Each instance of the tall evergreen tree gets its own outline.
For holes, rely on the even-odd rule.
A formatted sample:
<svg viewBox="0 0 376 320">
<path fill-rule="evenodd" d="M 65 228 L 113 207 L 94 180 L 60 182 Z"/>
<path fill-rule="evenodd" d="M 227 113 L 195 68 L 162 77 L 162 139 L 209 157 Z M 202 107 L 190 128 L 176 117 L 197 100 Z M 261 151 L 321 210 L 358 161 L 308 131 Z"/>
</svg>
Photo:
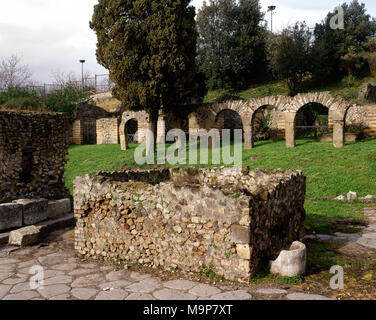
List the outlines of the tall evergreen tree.
<svg viewBox="0 0 376 320">
<path fill-rule="evenodd" d="M 265 28 L 261 25 L 264 15 L 261 11 L 259 0 L 209 0 L 209 5 L 205 0 L 202 8 L 199 12 L 197 18 L 197 25 L 199 34 L 197 63 L 201 71 L 206 75 L 208 87 L 211 89 L 220 89 L 230 87 L 240 87 L 245 86 L 258 79 L 265 74 L 266 59 L 265 58 Z"/>
<path fill-rule="evenodd" d="M 339 29 L 333 30 L 330 25 L 331 20 L 337 12 L 329 12 L 326 18 L 320 24 L 316 24 L 314 32 L 315 42 L 312 51 L 311 62 L 312 60 L 312 73 L 315 79 L 322 83 L 326 82 L 331 79 L 334 80 L 343 76 L 339 69 L 341 58 L 351 51 L 359 52 L 364 49 L 369 36 L 375 35 L 376 31 L 376 21 L 368 14 L 364 4 L 360 4 L 357 0 L 353 0 L 350 4 L 344 3 L 342 7 L 344 11 L 344 30 Z"/>
<path fill-rule="evenodd" d="M 195 60 L 196 54 L 197 34 L 195 24 L 195 8 L 189 5 L 190 0 L 100 0 L 94 9 L 94 13 L 90 26 L 97 33 L 97 61 L 109 71 L 111 80 L 116 84 L 113 90 L 113 95 L 123 102 L 128 109 L 135 110 L 146 110 L 150 115 L 155 124 L 160 107 L 168 110 L 172 110 L 190 99 L 198 89 L 195 85 L 196 69 Z"/>
<path fill-rule="evenodd" d="M 310 61 L 309 61 L 311 46 L 311 39 L 312 35 L 304 22 L 302 23 L 298 22 L 294 25 L 286 28 L 278 35 L 273 38 L 271 49 L 271 60 L 269 66 L 277 79 L 286 80 L 289 90 L 289 94 L 293 96 L 301 90 L 301 81 L 308 75 L 310 68 Z"/>
</svg>

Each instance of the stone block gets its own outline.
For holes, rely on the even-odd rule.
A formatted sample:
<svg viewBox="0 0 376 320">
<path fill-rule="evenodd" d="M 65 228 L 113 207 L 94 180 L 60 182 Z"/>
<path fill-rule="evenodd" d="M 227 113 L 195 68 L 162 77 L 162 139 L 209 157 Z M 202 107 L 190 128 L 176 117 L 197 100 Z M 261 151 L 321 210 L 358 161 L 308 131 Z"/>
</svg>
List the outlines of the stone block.
<svg viewBox="0 0 376 320">
<path fill-rule="evenodd" d="M 343 202 L 347 202 L 347 197 L 346 197 L 342 195 L 341 195 L 337 197 L 336 196 L 335 200 Z"/>
<path fill-rule="evenodd" d="M 348 142 L 356 142 L 358 139 L 358 134 L 346 133 L 345 136 L 345 141 Z"/>
<path fill-rule="evenodd" d="M 48 200 L 44 199 L 38 199 L 34 200 L 28 199 L 22 199 L 14 201 L 14 203 L 19 204 L 23 206 L 23 224 L 26 226 L 35 224 L 43 221 L 47 219 Z"/>
<path fill-rule="evenodd" d="M 292 244 L 289 250 L 283 250 L 279 256 L 276 260 L 271 262 L 271 272 L 274 274 L 278 274 L 282 276 L 292 277 L 304 274 L 306 269 L 306 265 L 307 253 L 306 246 L 302 243 L 297 241 Z"/>
<path fill-rule="evenodd" d="M 323 135 L 318 138 L 318 141 L 321 142 L 333 142 L 333 135 L 331 134 L 325 134 L 327 135 Z"/>
<path fill-rule="evenodd" d="M 347 199 L 349 202 L 354 201 L 356 201 L 358 198 L 358 196 L 356 192 L 354 192 L 350 191 L 347 195 Z"/>
<path fill-rule="evenodd" d="M 358 199 L 362 202 L 376 202 L 376 195 L 367 195 L 366 197 L 360 198 Z"/>
<path fill-rule="evenodd" d="M 29 226 L 24 228 L 12 231 L 10 234 L 9 239 L 9 243 L 10 245 L 23 246 L 30 246 L 34 244 L 38 241 L 40 231 L 38 230 L 40 229 L 35 226 Z"/>
<path fill-rule="evenodd" d="M 237 225 L 232 225 L 231 228 L 232 235 L 231 236 L 231 242 L 237 244 L 249 244 L 250 242 L 250 228 L 248 227 Z"/>
<path fill-rule="evenodd" d="M 13 228 L 22 227 L 23 223 L 23 221 L 22 206 L 17 204 L 0 204 L 0 230 L 4 230 Z"/>
<path fill-rule="evenodd" d="M 48 219 L 54 219 L 65 215 L 71 213 L 72 209 L 71 207 L 71 203 L 70 199 L 60 199 L 62 200 L 53 201 L 49 201 L 48 204 L 47 215 Z"/>
<path fill-rule="evenodd" d="M 238 256 L 242 259 L 249 260 L 251 259 L 251 250 L 249 245 L 244 245 L 238 244 L 237 247 L 237 252 Z"/>
</svg>

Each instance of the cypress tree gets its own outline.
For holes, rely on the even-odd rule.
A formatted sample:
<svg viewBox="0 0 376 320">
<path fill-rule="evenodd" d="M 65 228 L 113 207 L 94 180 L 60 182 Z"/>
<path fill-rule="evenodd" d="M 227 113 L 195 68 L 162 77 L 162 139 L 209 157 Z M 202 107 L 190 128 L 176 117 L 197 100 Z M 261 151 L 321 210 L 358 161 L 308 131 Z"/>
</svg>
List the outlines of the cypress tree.
<svg viewBox="0 0 376 320">
<path fill-rule="evenodd" d="M 109 70 L 110 76 L 115 85 L 113 95 L 125 104 L 127 109 L 136 111 L 145 110 L 150 114 L 152 121 L 156 122 L 161 106 L 167 111 L 175 111 L 194 96 L 199 89 L 195 82 L 197 73 L 195 64 L 197 35 L 195 24 L 195 8 L 189 5 L 190 0 L 100 0 L 94 8 L 94 12 L 90 26 L 97 34 L 97 59 L 100 64 Z"/>
</svg>

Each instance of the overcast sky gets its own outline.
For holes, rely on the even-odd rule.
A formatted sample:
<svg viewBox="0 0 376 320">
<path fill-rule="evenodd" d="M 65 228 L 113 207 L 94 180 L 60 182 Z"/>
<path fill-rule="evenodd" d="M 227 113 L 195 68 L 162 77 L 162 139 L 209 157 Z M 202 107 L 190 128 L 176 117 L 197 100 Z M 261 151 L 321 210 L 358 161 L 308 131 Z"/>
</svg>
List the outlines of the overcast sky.
<svg viewBox="0 0 376 320">
<path fill-rule="evenodd" d="M 8 56 L 13 53 L 23 56 L 25 63 L 29 65 L 35 80 L 42 82 L 51 82 L 51 73 L 56 72 L 68 72 L 72 71 L 79 75 L 81 71 L 79 60 L 86 59 L 85 70 L 93 74 L 107 73 L 107 71 L 96 63 L 95 51 L 96 45 L 96 36 L 89 26 L 93 11 L 93 7 L 97 0 L 0 0 L 0 57 Z M 304 20 L 311 26 L 320 21 L 326 16 L 327 12 L 343 1 L 335 0 L 313 0 L 309 1 L 293 0 L 261 0 L 262 7 L 265 12 L 269 5 L 277 5 L 274 17 L 275 30 L 279 30 L 291 23 Z M 376 17 L 376 0 L 363 0 L 370 14 Z M 192 4 L 197 8 L 201 7 L 203 0 L 193 0 Z M 265 17 L 270 22 L 270 13 Z"/>
</svg>

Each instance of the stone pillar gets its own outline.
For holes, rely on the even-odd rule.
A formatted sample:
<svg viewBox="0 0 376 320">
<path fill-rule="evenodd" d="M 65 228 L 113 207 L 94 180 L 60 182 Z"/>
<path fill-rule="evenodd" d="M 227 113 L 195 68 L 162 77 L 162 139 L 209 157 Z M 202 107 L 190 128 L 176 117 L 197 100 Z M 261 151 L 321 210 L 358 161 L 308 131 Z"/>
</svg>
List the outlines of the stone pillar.
<svg viewBox="0 0 376 320">
<path fill-rule="evenodd" d="M 83 134 L 80 120 L 75 120 L 72 125 L 71 134 L 71 142 L 75 144 L 80 145 L 83 143 Z"/>
<path fill-rule="evenodd" d="M 199 129 L 200 129 L 195 113 L 193 113 L 188 116 L 189 121 L 189 142 L 197 142 Z"/>
<path fill-rule="evenodd" d="M 245 127 L 244 128 L 244 148 L 245 150 L 249 150 L 254 148 L 254 144 L 253 133 L 252 126 L 247 126 Z"/>
<path fill-rule="evenodd" d="M 154 132 L 155 127 L 154 124 L 151 119 L 148 124 L 148 125 L 145 136 L 146 148 L 146 156 L 148 157 L 154 154 L 155 148 L 155 137 L 154 135 L 155 131 Z"/>
<path fill-rule="evenodd" d="M 295 123 L 296 113 L 292 112 L 290 113 L 285 113 L 285 131 L 286 147 L 289 148 L 293 148 L 296 146 L 295 139 Z"/>
<path fill-rule="evenodd" d="M 333 120 L 333 144 L 335 148 L 340 148 L 344 147 L 345 143 L 345 129 L 344 131 L 345 124 L 343 120 Z"/>
<path fill-rule="evenodd" d="M 120 140 L 121 150 L 127 150 L 128 146 L 128 133 L 126 131 L 126 123 L 123 121 L 122 121 L 119 128 L 119 132 Z"/>
<path fill-rule="evenodd" d="M 220 132 L 218 129 L 214 128 L 209 131 L 208 140 L 208 149 L 213 149 L 220 148 L 221 146 L 221 137 Z"/>
<path fill-rule="evenodd" d="M 158 119 L 157 126 L 157 143 L 165 143 L 166 133 L 166 125 L 165 116 L 164 114 L 160 114 Z"/>
</svg>

